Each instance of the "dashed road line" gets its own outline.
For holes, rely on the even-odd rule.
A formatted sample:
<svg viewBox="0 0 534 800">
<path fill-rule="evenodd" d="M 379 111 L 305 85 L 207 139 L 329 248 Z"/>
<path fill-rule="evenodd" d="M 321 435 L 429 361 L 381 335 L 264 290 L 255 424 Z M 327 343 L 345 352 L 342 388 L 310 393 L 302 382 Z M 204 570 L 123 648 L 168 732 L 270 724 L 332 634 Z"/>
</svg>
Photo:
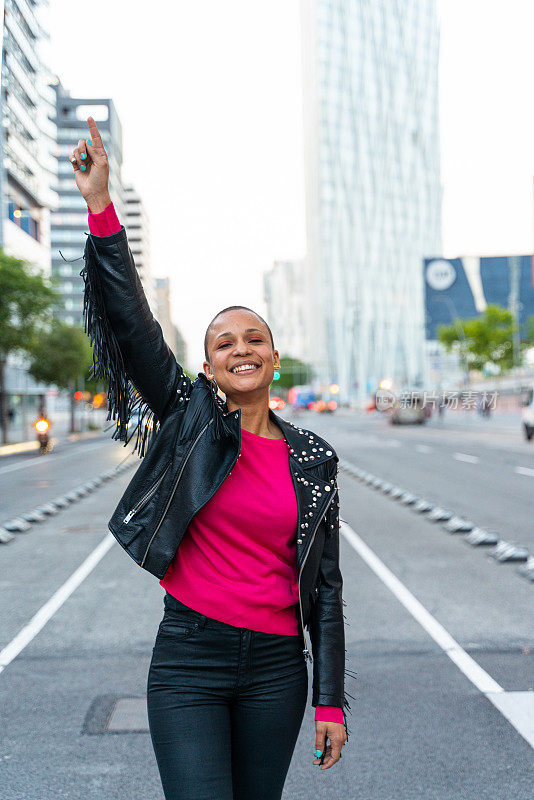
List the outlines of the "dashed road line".
<svg viewBox="0 0 534 800">
<path fill-rule="evenodd" d="M 480 462 L 480 458 L 479 457 L 459 452 L 455 452 L 452 457 L 459 461 L 476 464 Z"/>
<path fill-rule="evenodd" d="M 514 467 L 514 472 L 518 474 L 527 476 L 534 477 L 534 469 L 520 466 L 516 466 L 518 467 Z"/>
</svg>

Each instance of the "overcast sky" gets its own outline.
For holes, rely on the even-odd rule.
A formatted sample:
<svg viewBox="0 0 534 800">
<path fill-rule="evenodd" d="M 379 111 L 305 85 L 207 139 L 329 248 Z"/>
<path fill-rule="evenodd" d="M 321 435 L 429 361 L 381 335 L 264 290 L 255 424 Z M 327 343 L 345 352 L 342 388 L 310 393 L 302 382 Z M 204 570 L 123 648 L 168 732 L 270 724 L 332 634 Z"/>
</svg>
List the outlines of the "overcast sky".
<svg viewBox="0 0 534 800">
<path fill-rule="evenodd" d="M 239 303 L 264 311 L 261 276 L 274 259 L 300 257 L 305 253 L 300 53 L 298 0 L 172 0 L 93 1 L 81 5 L 68 0 L 49 0 L 53 67 L 66 88 L 74 95 L 112 97 L 123 126 L 124 178 L 133 182 L 144 199 L 151 224 L 152 267 L 156 276 L 170 275 L 173 315 L 189 344 L 189 365 L 195 372 L 201 369 L 203 332 L 210 319 L 222 306 Z M 440 66 L 444 255 L 533 252 L 534 107 L 532 101 L 534 2 L 525 0 L 441 0 L 442 33 Z"/>
</svg>

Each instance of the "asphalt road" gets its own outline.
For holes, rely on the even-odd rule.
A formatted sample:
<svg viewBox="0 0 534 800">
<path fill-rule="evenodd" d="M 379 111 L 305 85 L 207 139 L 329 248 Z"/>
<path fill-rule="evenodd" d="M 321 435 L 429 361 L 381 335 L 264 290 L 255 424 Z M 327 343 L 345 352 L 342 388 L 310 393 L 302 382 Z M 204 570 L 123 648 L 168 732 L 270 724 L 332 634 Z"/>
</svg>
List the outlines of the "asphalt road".
<svg viewBox="0 0 534 800">
<path fill-rule="evenodd" d="M 345 598 L 347 663 L 359 676 L 346 682 L 352 696 L 351 737 L 340 763 L 325 772 L 313 767 L 314 734 L 313 709 L 309 704 L 285 787 L 284 800 L 305 800 L 316 797 L 350 800 L 525 800 L 533 796 L 534 749 L 451 657 L 414 615 L 407 602 L 413 596 L 437 626 L 441 625 L 466 655 L 510 696 L 517 691 L 534 714 L 534 584 L 518 576 L 513 565 L 499 563 L 414 512 L 341 471 L 339 484 L 343 530 L 341 554 Z M 34 637 L 0 673 L 0 797 L 4 800 L 114 800 L 156 800 L 163 797 L 148 733 L 106 733 L 110 709 L 117 698 L 143 698 L 153 642 L 162 612 L 162 590 L 155 578 L 136 566 L 114 542 Z M 531 526 L 533 477 L 513 470 L 518 466 L 534 470 L 534 451 L 511 432 L 492 435 L 454 428 L 390 428 L 384 420 L 342 414 L 326 418 L 306 415 L 302 423 L 328 438 L 343 459 L 466 516 L 534 549 Z M 84 499 L 0 547 L 0 652 L 27 625 L 107 536 L 107 521 L 133 472 L 126 472 Z M 0 460 L 0 491 L 7 517 L 29 509 L 119 463 L 130 452 L 117 444 L 97 440 L 69 445 L 35 466 L 22 456 Z M 398 580 L 404 595 L 388 586 L 388 569 Z M 454 453 L 468 454 L 479 461 L 458 460 Z"/>
</svg>

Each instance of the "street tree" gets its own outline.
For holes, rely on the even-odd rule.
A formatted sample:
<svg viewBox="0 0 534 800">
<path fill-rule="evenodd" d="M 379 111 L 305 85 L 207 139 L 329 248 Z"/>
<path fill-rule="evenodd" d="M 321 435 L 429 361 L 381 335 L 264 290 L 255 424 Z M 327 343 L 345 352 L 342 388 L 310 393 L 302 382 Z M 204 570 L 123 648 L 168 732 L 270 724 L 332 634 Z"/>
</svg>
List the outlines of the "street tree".
<svg viewBox="0 0 534 800">
<path fill-rule="evenodd" d="M 79 377 L 87 378 L 93 361 L 92 350 L 87 336 L 81 326 L 70 325 L 56 320 L 47 332 L 41 335 L 39 342 L 34 349 L 32 362 L 29 371 L 34 378 L 47 384 L 54 384 L 60 388 L 69 390 L 71 415 L 70 422 L 70 431 L 75 432 L 75 401 L 74 394 Z"/>
<path fill-rule="evenodd" d="M 292 387 L 309 383 L 312 377 L 312 369 L 305 363 L 298 359 L 283 355 L 280 359 L 280 368 L 278 371 L 280 374 L 280 378 L 272 384 L 273 388 L 278 387 L 288 389 Z"/>
<path fill-rule="evenodd" d="M 499 367 L 502 374 L 511 369 L 514 365 L 513 338 L 515 330 L 515 323 L 512 313 L 508 310 L 497 305 L 489 305 L 479 317 L 466 319 L 456 319 L 452 325 L 439 325 L 437 332 L 439 341 L 443 344 L 449 353 L 453 347 L 459 350 L 462 360 L 469 369 L 482 370 L 488 362 Z"/>
<path fill-rule="evenodd" d="M 8 255 L 0 248 L 0 418 L 3 444 L 7 442 L 7 402 L 5 380 L 5 371 L 8 355 L 13 354 L 32 354 L 41 333 L 49 323 L 55 306 L 59 301 L 59 296 L 47 278 L 24 261 Z"/>
</svg>

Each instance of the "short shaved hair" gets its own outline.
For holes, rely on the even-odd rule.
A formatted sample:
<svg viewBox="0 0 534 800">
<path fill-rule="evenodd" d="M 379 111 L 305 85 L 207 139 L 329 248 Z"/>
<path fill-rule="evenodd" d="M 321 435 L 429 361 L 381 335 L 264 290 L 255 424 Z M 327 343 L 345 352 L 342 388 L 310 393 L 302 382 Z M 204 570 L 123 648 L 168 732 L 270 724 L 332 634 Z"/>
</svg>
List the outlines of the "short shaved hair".
<svg viewBox="0 0 534 800">
<path fill-rule="evenodd" d="M 267 322 L 255 311 L 247 307 L 240 305 L 232 305 L 219 311 L 210 322 L 206 330 L 204 341 L 205 360 L 209 362 L 209 357 L 207 345 L 209 329 L 217 318 L 222 314 L 228 311 L 237 310 L 245 310 L 250 312 L 256 316 L 266 327 L 269 333 L 272 347 L 274 351 L 274 342 L 272 332 Z"/>
</svg>

